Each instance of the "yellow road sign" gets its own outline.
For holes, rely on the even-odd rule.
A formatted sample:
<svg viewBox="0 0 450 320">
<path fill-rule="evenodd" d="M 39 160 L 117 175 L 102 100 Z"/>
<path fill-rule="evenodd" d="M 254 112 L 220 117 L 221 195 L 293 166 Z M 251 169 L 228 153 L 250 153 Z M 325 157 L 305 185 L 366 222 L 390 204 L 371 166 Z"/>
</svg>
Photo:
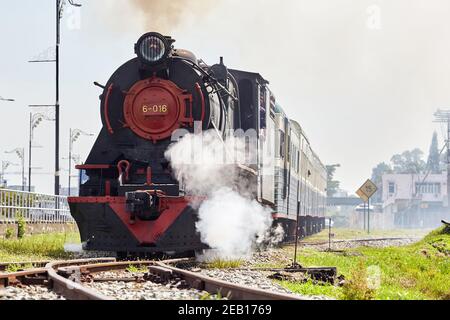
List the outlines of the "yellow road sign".
<svg viewBox="0 0 450 320">
<path fill-rule="evenodd" d="M 368 202 L 369 198 L 362 192 L 363 191 L 359 189 L 356 193 L 364 202 Z"/>
<path fill-rule="evenodd" d="M 369 178 L 357 192 L 356 191 L 357 194 L 363 201 L 368 202 L 369 199 L 376 193 L 378 189 L 376 185 L 370 179 Z"/>
</svg>

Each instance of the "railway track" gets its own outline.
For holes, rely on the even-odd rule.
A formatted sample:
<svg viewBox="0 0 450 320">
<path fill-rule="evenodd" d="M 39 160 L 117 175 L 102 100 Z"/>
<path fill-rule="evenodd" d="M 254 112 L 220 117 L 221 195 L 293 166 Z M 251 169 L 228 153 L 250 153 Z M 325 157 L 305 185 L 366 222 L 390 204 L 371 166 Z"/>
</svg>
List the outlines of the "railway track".
<svg viewBox="0 0 450 320">
<path fill-rule="evenodd" d="M 15 270 L 20 271 L 32 268 L 43 268 L 50 261 L 31 261 L 29 262 L 20 262 L 4 263 L 0 263 L 0 273 L 5 272 L 12 269 L 17 269 Z"/>
<path fill-rule="evenodd" d="M 12 273 L 0 273 L 0 290 L 10 287 L 26 288 L 28 286 L 33 286 L 41 288 L 47 287 L 54 296 L 70 300 L 114 300 L 118 297 L 108 295 L 108 290 L 104 290 L 97 284 L 104 284 L 119 283 L 123 285 L 129 284 L 133 290 L 147 289 L 145 290 L 153 290 L 157 293 L 167 293 L 169 289 L 176 293 L 178 297 L 183 297 L 193 299 L 202 299 L 206 296 L 210 299 L 245 300 L 306 300 L 303 297 L 291 294 L 274 292 L 220 280 L 174 266 L 178 263 L 187 260 L 183 259 L 160 261 L 135 261 L 119 262 L 112 258 L 104 258 L 100 259 L 91 259 L 56 262 L 48 262 L 45 266 Z M 146 271 L 138 276 L 126 271 L 133 267 Z M 37 288 L 32 288 L 35 292 Z"/>
<path fill-rule="evenodd" d="M 45 297 L 73 300 L 109 300 L 122 299 L 130 292 L 142 293 L 142 296 L 148 296 L 152 299 L 168 299 L 172 296 L 176 299 L 201 299 L 206 295 L 210 299 L 253 300 L 305 300 L 307 298 L 270 289 L 261 284 L 258 288 L 254 285 L 235 283 L 230 275 L 221 278 L 214 272 L 209 272 L 204 269 L 195 271 L 191 259 L 179 259 L 160 261 L 153 260 L 145 261 L 132 261 L 120 262 L 113 258 L 97 258 L 66 261 L 45 261 L 4 263 L 0 264 L 0 301 L 3 293 L 7 288 L 32 289 L 30 297 L 36 292 L 43 292 Z M 331 244 L 348 243 L 365 243 L 387 241 L 416 240 L 412 237 L 386 237 L 382 238 L 369 238 L 342 240 L 333 240 Z M 309 268 L 304 270 L 293 270 L 289 272 L 302 272 L 313 276 L 317 275 L 336 276 L 336 268 L 320 269 Z M 286 270 L 267 268 L 234 268 L 223 273 L 242 272 L 281 272 Z M 299 242 L 303 246 L 328 245 L 329 241 Z M 116 292 L 112 295 L 110 287 L 115 288 Z M 137 294 L 129 299 L 140 299 Z M 141 270 L 134 273 L 128 269 Z M 16 272 L 6 273 L 11 270 Z"/>
<path fill-rule="evenodd" d="M 332 244 L 345 243 L 358 243 L 373 242 L 392 241 L 413 240 L 419 240 L 422 238 L 418 237 L 387 237 L 383 238 L 368 238 L 352 239 L 332 240 L 331 242 Z M 309 242 L 305 241 L 300 241 L 299 244 L 302 245 L 306 246 L 321 245 L 326 245 L 330 243 L 329 239 L 326 241 L 313 241 Z"/>
</svg>

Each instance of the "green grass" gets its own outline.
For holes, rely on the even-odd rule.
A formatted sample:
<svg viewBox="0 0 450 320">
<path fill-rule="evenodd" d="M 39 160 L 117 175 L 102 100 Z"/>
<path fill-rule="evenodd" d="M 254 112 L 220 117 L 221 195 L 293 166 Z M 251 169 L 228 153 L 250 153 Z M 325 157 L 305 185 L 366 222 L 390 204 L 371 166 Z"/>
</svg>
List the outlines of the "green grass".
<svg viewBox="0 0 450 320">
<path fill-rule="evenodd" d="M 242 266 L 243 262 L 242 260 L 233 260 L 219 259 L 215 259 L 205 263 L 205 267 L 211 269 L 227 269 L 238 268 Z"/>
<path fill-rule="evenodd" d="M 130 273 L 147 273 L 149 271 L 149 267 L 148 266 L 136 265 L 129 265 L 126 270 L 127 271 Z"/>
<path fill-rule="evenodd" d="M 315 284 L 311 281 L 304 283 L 297 283 L 285 281 L 279 281 L 278 283 L 282 286 L 292 291 L 293 292 L 298 293 L 302 295 L 313 296 L 320 296 L 337 297 L 340 293 L 341 289 L 332 285 L 319 285 Z"/>
<path fill-rule="evenodd" d="M 22 265 L 16 264 L 12 264 L 8 265 L 8 267 L 4 270 L 8 273 L 14 273 L 20 271 L 18 270 L 32 269 L 33 267 L 34 266 L 30 263 L 28 264 Z"/>
<path fill-rule="evenodd" d="M 380 286 L 375 289 L 373 298 L 378 300 L 427 299 L 450 299 L 450 234 L 444 232 L 444 227 L 431 233 L 419 242 L 408 246 L 400 247 L 377 248 L 363 247 L 347 250 L 343 254 L 335 253 L 320 252 L 313 249 L 301 249 L 298 258 L 301 264 L 308 267 L 317 266 L 336 266 L 339 273 L 344 275 L 348 282 L 355 278 L 368 268 L 377 271 L 381 276 Z M 315 285 L 311 282 L 305 283 L 298 283 L 280 282 L 283 286 L 295 292 L 308 295 L 324 295 L 340 299 L 348 297 L 342 287 L 335 287 L 331 285 Z"/>
<path fill-rule="evenodd" d="M 220 291 L 218 291 L 218 293 L 214 295 L 210 293 L 207 292 L 203 294 L 200 298 L 201 301 L 217 300 L 225 300 L 223 299 L 229 300 L 230 298 L 229 294 L 227 297 L 223 297 Z"/>
<path fill-rule="evenodd" d="M 21 239 L 0 239 L 0 262 L 17 262 L 43 260 L 56 259 L 64 259 L 70 257 L 70 253 L 66 253 L 64 250 L 64 243 L 80 243 L 80 239 L 78 233 L 56 233 L 54 234 L 49 234 L 26 236 Z"/>
</svg>

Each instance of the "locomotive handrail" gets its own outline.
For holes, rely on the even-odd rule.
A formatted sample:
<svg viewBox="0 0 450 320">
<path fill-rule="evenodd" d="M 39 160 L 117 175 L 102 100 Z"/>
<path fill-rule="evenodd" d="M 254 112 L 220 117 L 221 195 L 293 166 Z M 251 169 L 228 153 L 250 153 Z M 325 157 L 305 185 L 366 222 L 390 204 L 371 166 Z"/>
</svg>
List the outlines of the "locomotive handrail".
<svg viewBox="0 0 450 320">
<path fill-rule="evenodd" d="M 111 125 L 109 118 L 108 110 L 109 106 L 109 102 L 110 96 L 112 92 L 114 84 L 111 84 L 108 88 L 107 93 L 105 98 L 104 107 L 104 112 L 105 120 L 108 130 L 111 133 L 109 134 L 114 134 L 114 131 Z"/>
<path fill-rule="evenodd" d="M 220 82 L 211 75 L 194 63 L 184 58 L 175 56 L 172 58 L 181 60 L 186 63 L 193 67 L 195 69 L 199 71 L 205 76 L 206 76 L 210 79 L 222 90 L 226 92 L 226 94 L 230 96 L 234 101 L 238 101 L 238 98 L 233 95 L 233 94 L 229 92 L 229 90 L 222 85 L 221 86 Z"/>
<path fill-rule="evenodd" d="M 129 175 L 131 167 L 131 166 L 130 162 L 126 160 L 121 160 L 117 165 L 118 172 L 119 174 L 120 184 L 123 185 L 123 175 L 125 172 L 125 181 L 128 181 L 129 179 Z"/>
<path fill-rule="evenodd" d="M 202 123 L 204 121 L 206 109 L 205 100 L 201 87 L 197 81 L 196 85 L 196 89 L 201 99 L 201 106 L 202 110 L 201 119 Z"/>
</svg>

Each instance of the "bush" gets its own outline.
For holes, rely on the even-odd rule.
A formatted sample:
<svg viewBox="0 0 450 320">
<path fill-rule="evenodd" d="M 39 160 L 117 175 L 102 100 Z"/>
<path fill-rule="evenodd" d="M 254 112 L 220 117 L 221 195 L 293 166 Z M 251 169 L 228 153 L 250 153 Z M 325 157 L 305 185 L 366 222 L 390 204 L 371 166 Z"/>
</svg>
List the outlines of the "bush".
<svg viewBox="0 0 450 320">
<path fill-rule="evenodd" d="M 14 228 L 12 228 L 8 227 L 7 229 L 6 227 L 5 235 L 5 239 L 12 239 L 14 235 Z"/>
<path fill-rule="evenodd" d="M 375 290 L 369 288 L 368 281 L 368 276 L 366 267 L 362 261 L 360 261 L 358 267 L 352 270 L 350 278 L 346 282 L 343 287 L 342 291 L 343 299 L 348 300 L 373 300 L 375 296 Z"/>
<path fill-rule="evenodd" d="M 25 235 L 26 231 L 26 223 L 25 219 L 21 216 L 19 218 L 18 216 L 17 223 L 18 227 L 17 234 L 18 239 L 22 239 Z"/>
</svg>

